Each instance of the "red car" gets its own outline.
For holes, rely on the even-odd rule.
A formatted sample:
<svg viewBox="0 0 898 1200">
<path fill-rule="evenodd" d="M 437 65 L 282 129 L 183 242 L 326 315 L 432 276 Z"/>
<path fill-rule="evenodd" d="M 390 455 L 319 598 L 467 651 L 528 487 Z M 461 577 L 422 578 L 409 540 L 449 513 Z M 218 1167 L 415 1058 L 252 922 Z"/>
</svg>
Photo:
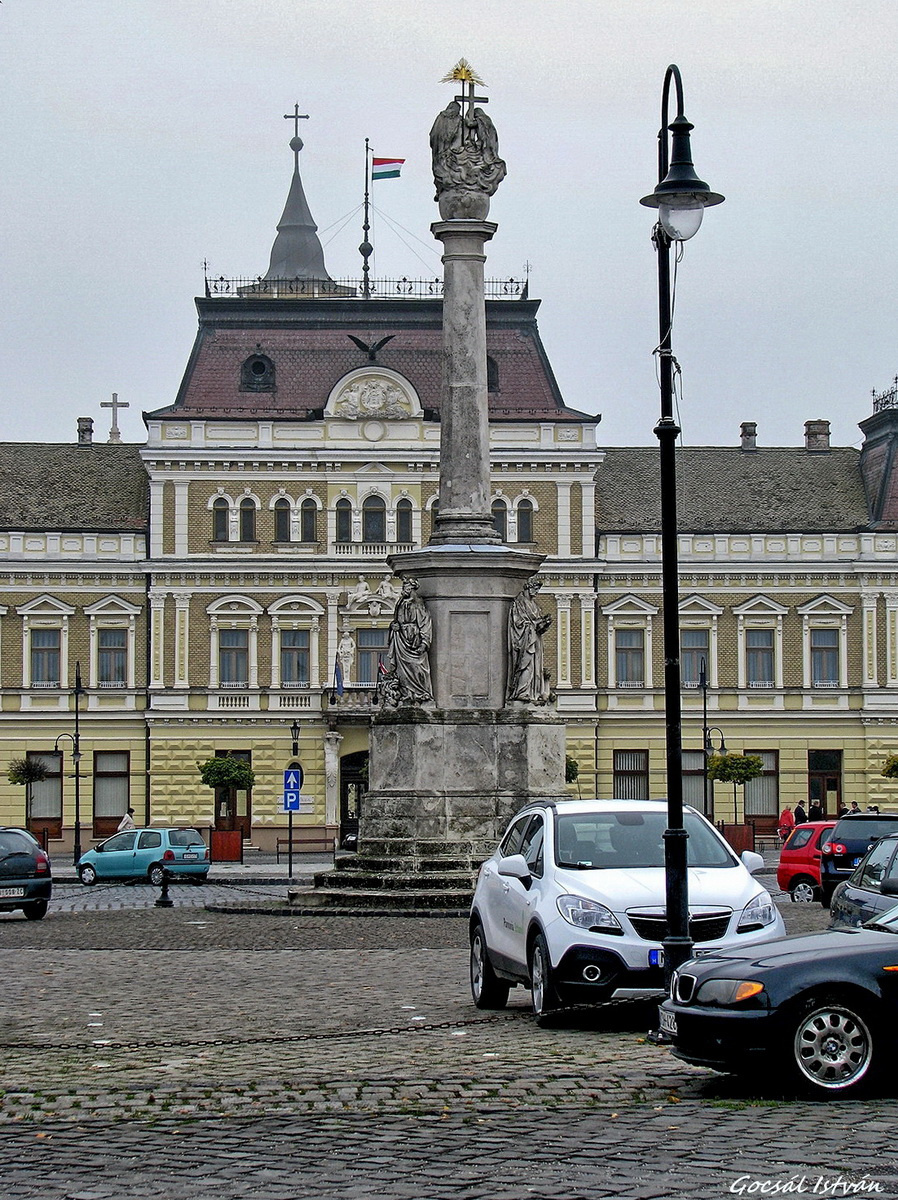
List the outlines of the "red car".
<svg viewBox="0 0 898 1200">
<path fill-rule="evenodd" d="M 827 835 L 835 826 L 835 820 L 801 823 L 795 827 L 782 849 L 777 872 L 777 881 L 780 889 L 789 892 L 793 902 L 812 902 L 818 899 L 821 893 L 821 846 Z"/>
</svg>

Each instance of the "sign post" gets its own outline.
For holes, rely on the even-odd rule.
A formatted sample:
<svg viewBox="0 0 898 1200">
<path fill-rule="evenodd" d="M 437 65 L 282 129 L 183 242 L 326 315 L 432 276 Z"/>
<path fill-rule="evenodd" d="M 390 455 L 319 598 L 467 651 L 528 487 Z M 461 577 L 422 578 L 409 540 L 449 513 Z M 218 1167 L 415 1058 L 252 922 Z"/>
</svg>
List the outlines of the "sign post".
<svg viewBox="0 0 898 1200">
<path fill-rule="evenodd" d="M 293 813 L 299 811 L 303 776 L 303 770 L 298 762 L 294 762 L 284 773 L 284 782 L 283 805 L 288 815 L 288 880 L 293 881 Z"/>
</svg>

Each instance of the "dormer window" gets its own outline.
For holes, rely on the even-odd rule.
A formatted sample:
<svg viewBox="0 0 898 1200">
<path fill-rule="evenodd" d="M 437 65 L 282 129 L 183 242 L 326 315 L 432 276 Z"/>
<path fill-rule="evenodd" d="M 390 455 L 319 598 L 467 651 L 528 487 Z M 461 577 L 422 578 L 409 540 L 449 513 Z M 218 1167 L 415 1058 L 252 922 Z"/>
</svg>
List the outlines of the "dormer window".
<svg viewBox="0 0 898 1200">
<path fill-rule="evenodd" d="M 275 369 L 272 360 L 260 352 L 252 355 L 242 363 L 240 389 L 246 391 L 254 391 L 258 392 L 275 390 Z"/>
</svg>

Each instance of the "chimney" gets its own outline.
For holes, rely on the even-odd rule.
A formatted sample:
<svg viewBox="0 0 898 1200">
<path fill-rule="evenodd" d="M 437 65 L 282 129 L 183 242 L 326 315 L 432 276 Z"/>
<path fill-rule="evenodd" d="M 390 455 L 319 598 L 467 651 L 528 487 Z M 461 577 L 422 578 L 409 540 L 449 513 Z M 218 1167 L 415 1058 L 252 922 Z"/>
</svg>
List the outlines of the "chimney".
<svg viewBox="0 0 898 1200">
<path fill-rule="evenodd" d="M 77 420 L 77 443 L 79 447 L 90 447 L 92 444 L 92 438 L 93 418 L 89 417 L 79 417 Z"/>
<path fill-rule="evenodd" d="M 830 422 L 826 420 L 813 420 L 805 422 L 805 448 L 809 451 L 828 451 L 830 447 Z"/>
<path fill-rule="evenodd" d="M 740 427 L 741 443 L 741 449 L 745 451 L 753 451 L 757 449 L 756 441 L 757 437 L 757 422 L 743 422 Z"/>
</svg>

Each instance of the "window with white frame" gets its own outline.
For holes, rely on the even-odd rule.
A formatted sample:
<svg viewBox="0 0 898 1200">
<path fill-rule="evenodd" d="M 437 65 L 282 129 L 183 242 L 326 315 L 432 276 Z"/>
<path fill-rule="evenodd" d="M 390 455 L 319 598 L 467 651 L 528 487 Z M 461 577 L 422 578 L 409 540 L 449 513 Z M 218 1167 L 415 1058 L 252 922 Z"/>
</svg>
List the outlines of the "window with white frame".
<svg viewBox="0 0 898 1200">
<path fill-rule="evenodd" d="M 126 687 L 128 676 L 128 631 L 124 628 L 110 628 L 98 627 L 97 632 L 97 679 L 99 687 L 108 688 L 119 686 Z"/>
<path fill-rule="evenodd" d="M 228 500 L 223 497 L 218 497 L 213 503 L 212 507 L 213 523 L 213 541 L 225 541 L 229 541 L 229 522 L 230 506 Z"/>
<path fill-rule="evenodd" d="M 508 508 L 506 502 L 500 499 L 492 501 L 491 510 L 494 527 L 503 543 L 507 540 L 508 514 Z"/>
<path fill-rule="evenodd" d="M 641 628 L 619 628 L 615 629 L 615 673 L 617 687 L 643 687 L 645 683 L 645 631 Z"/>
<path fill-rule="evenodd" d="M 219 680 L 222 687 L 247 687 L 248 679 L 249 632 L 245 629 L 219 629 Z"/>
<path fill-rule="evenodd" d="M 239 510 L 239 541 L 244 542 L 251 542 L 256 540 L 256 505 L 253 499 L 246 497 L 240 501 Z"/>
<path fill-rule="evenodd" d="M 530 543 L 534 542 L 533 529 L 533 504 L 530 500 L 522 499 L 517 506 L 517 541 L 523 543 Z"/>
<path fill-rule="evenodd" d="M 130 770 L 129 753 L 125 751 L 94 751 L 93 789 L 94 803 L 93 812 L 95 836 L 105 836 L 113 832 L 130 805 Z"/>
<path fill-rule="evenodd" d="M 682 752 L 682 762 L 683 802 L 691 806 L 700 812 L 705 813 L 705 753 L 701 750 L 684 750 Z"/>
<path fill-rule="evenodd" d="M 386 505 L 384 499 L 378 496 L 369 496 L 363 501 L 362 510 L 362 543 L 386 543 Z"/>
<path fill-rule="evenodd" d="M 412 523 L 413 506 L 408 499 L 400 499 L 396 505 L 396 539 L 398 543 L 410 544 L 413 540 Z"/>
<path fill-rule="evenodd" d="M 300 538 L 302 542 L 317 542 L 317 520 L 318 508 L 314 499 L 308 498 L 302 501 L 300 513 Z"/>
<path fill-rule="evenodd" d="M 281 628 L 280 633 L 280 679 L 283 687 L 295 687 L 308 686 L 310 679 L 310 632 L 306 629 L 293 629 Z"/>
<path fill-rule="evenodd" d="M 60 687 L 61 630 L 57 628 L 32 628 L 30 632 L 30 669 L 31 683 L 33 687 Z"/>
<path fill-rule="evenodd" d="M 649 752 L 645 750 L 614 750 L 613 755 L 613 794 L 616 799 L 624 799 L 645 800 L 649 798 Z"/>
<path fill-rule="evenodd" d="M 813 687 L 824 688 L 834 688 L 839 686 L 840 646 L 840 636 L 838 628 L 827 628 L 811 627 L 809 632 L 811 668 L 811 682 Z"/>
<path fill-rule="evenodd" d="M 763 767 L 762 774 L 744 785 L 744 811 L 746 817 L 757 816 L 775 816 L 780 812 L 779 803 L 778 752 L 774 750 L 746 750 L 744 754 L 759 757 L 762 761 Z"/>
<path fill-rule="evenodd" d="M 682 628 L 681 633 L 681 679 L 683 687 L 692 688 L 700 686 L 702 667 L 704 663 L 706 680 L 709 674 L 710 660 L 710 630 L 706 628 Z"/>
<path fill-rule="evenodd" d="M 279 542 L 291 542 L 290 530 L 291 516 L 291 506 L 289 500 L 282 498 L 274 502 L 274 541 Z"/>
<path fill-rule="evenodd" d="M 772 688 L 775 684 L 775 632 L 773 628 L 745 628 L 745 663 L 747 684 L 751 688 Z"/>
<path fill-rule="evenodd" d="M 365 685 L 375 685 L 379 676 L 379 663 L 386 660 L 388 649 L 388 632 L 386 628 L 376 628 L 372 629 L 359 629 L 356 634 L 358 682 Z"/>
<path fill-rule="evenodd" d="M 47 773 L 44 780 L 34 782 L 28 786 L 28 810 L 26 814 L 26 824 L 31 831 L 38 833 L 46 827 L 50 836 L 58 837 L 61 833 L 62 813 L 62 764 L 63 760 L 61 752 L 37 752 L 27 751 L 26 755 L 27 761 L 41 764 Z"/>
<path fill-rule="evenodd" d="M 343 498 L 337 501 L 335 505 L 336 527 L 336 541 L 344 544 L 352 541 L 352 505 L 348 499 Z"/>
</svg>

